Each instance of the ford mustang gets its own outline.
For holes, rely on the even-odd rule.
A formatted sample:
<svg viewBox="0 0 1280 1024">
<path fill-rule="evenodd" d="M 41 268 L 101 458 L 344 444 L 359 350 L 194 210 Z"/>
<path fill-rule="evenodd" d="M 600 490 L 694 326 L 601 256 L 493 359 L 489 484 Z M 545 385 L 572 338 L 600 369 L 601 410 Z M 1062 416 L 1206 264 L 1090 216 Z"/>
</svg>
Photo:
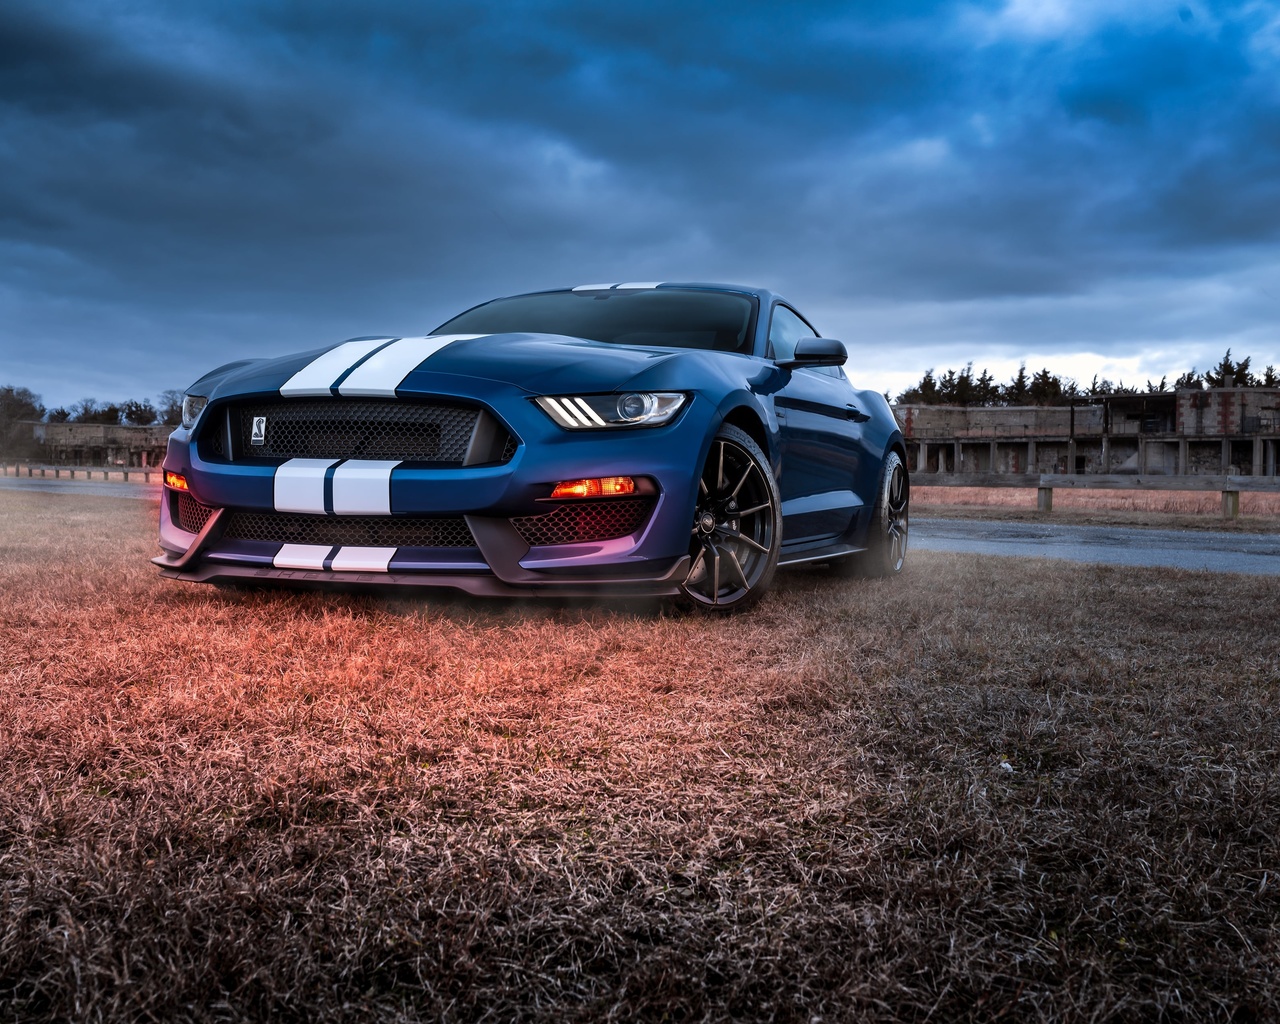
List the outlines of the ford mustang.
<svg viewBox="0 0 1280 1024">
<path fill-rule="evenodd" d="M 767 589 L 779 565 L 826 562 L 836 574 L 889 576 L 901 571 L 906 553 L 909 494 L 903 439 L 885 398 L 849 382 L 844 343 L 820 336 L 794 307 L 770 291 L 725 285 L 645 282 L 591 285 L 497 299 L 464 312 L 425 337 L 360 337 L 306 353 L 228 363 L 201 378 L 186 392 L 182 424 L 168 441 L 160 516 L 161 575 L 186 581 L 444 586 L 479 595 L 656 594 L 716 612 L 746 608 Z"/>
</svg>

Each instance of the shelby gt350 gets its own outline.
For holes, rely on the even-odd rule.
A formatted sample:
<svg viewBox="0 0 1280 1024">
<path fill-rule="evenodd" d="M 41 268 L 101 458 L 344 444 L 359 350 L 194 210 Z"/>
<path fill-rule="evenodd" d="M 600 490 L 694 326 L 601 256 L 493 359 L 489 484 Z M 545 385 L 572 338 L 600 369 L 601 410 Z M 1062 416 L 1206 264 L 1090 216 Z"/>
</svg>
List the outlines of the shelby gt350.
<svg viewBox="0 0 1280 1024">
<path fill-rule="evenodd" d="M 766 290 L 709 284 L 623 283 L 584 286 L 499 299 L 472 308 L 422 337 L 362 337 L 301 354 L 228 363 L 201 378 L 187 391 L 182 424 L 168 441 L 160 522 L 162 575 L 181 580 L 446 586 L 481 595 L 664 594 L 710 610 L 743 608 L 765 592 L 779 564 L 823 561 L 839 573 L 889 575 L 901 570 L 906 552 L 909 490 L 902 436 L 884 397 L 849 382 L 844 344 L 822 336 L 787 302 Z"/>
</svg>

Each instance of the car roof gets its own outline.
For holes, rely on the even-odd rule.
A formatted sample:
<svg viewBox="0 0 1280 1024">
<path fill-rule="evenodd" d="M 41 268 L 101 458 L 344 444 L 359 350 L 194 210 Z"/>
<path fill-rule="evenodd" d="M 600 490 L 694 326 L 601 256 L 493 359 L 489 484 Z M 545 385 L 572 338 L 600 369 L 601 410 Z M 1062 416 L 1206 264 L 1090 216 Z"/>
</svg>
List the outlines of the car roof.
<svg viewBox="0 0 1280 1024">
<path fill-rule="evenodd" d="M 651 281 L 645 282 L 632 281 L 613 283 L 594 283 L 561 288 L 545 289 L 506 297 L 512 298 L 527 295 L 573 292 L 596 291 L 619 291 L 665 289 L 699 290 L 725 292 L 741 294 L 762 298 L 773 295 L 767 290 L 754 287 L 727 283 L 701 282 L 661 282 Z"/>
</svg>

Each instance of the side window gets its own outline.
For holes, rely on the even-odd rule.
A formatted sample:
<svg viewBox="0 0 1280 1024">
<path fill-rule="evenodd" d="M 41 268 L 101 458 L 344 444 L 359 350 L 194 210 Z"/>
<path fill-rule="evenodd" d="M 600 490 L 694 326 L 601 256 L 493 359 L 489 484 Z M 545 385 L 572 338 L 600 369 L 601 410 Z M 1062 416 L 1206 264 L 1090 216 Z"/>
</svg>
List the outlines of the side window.
<svg viewBox="0 0 1280 1024">
<path fill-rule="evenodd" d="M 774 360 L 786 360 L 793 356 L 797 342 L 802 338 L 817 337 L 816 332 L 811 328 L 796 314 L 785 306 L 778 305 L 774 308 L 769 333 L 769 341 Z"/>
</svg>

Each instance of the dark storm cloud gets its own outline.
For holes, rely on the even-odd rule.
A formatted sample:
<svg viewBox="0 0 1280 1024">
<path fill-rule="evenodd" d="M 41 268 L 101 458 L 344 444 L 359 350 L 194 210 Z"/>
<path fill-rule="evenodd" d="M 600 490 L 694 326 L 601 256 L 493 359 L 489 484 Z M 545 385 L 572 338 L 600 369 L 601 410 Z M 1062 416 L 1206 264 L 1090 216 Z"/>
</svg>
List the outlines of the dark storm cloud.
<svg viewBox="0 0 1280 1024">
<path fill-rule="evenodd" d="M 1139 324 L 1191 346 L 1167 315 L 1190 281 L 1221 282 L 1218 326 L 1193 318 L 1205 351 L 1246 340 L 1261 363 L 1280 359 L 1259 290 L 1274 279 L 1280 226 L 1280 20 L 1265 5 L 1053 2 L 690 5 L 683 3 L 274 3 L 263 0 L 186 8 L 155 4 L 5 5 L 0 24 L 0 376 L 64 403 L 91 392 L 110 399 L 184 384 L 212 362 L 377 331 L 427 330 L 459 308 L 498 293 L 608 278 L 736 278 L 777 286 L 824 313 L 822 328 L 851 336 L 871 322 L 916 377 L 959 330 L 970 349 L 955 361 L 1027 357 L 1038 342 L 1033 307 L 1043 318 L 1039 336 L 1104 355 L 1157 344 Z M 1100 296 L 1123 294 L 1148 305 L 1107 329 Z"/>
</svg>

